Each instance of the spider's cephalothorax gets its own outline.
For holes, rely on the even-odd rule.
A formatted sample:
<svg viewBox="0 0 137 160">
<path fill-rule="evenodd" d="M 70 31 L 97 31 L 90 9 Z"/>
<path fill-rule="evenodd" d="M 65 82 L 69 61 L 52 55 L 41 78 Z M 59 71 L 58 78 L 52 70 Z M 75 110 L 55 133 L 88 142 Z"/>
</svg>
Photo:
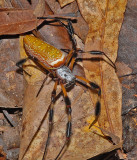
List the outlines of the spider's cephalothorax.
<svg viewBox="0 0 137 160">
<path fill-rule="evenodd" d="M 66 66 L 63 66 L 61 67 L 56 70 L 57 77 L 64 83 L 66 88 L 70 87 L 75 84 L 75 83 L 76 78 L 75 77 L 72 73 L 70 69 Z"/>
<path fill-rule="evenodd" d="M 67 109 L 68 119 L 66 130 L 66 140 L 64 144 L 59 153 L 55 159 L 56 160 L 61 157 L 60 156 L 64 150 L 65 146 L 67 147 L 70 141 L 72 124 L 71 123 L 71 111 L 72 113 L 71 104 L 69 98 L 68 99 L 66 88 L 74 85 L 76 80 L 81 80 L 87 83 L 92 89 L 96 90 L 98 95 L 98 99 L 96 103 L 96 110 L 95 114 L 96 118 L 95 119 L 89 127 L 90 128 L 97 120 L 99 116 L 100 112 L 101 105 L 100 104 L 101 93 L 101 89 L 98 85 L 93 82 L 91 82 L 83 77 L 76 75 L 75 76 L 71 73 L 77 58 L 73 54 L 77 52 L 76 46 L 76 42 L 74 36 L 74 31 L 70 20 L 67 19 L 68 25 L 66 25 L 62 22 L 60 21 L 61 24 L 67 29 L 73 44 L 73 49 L 69 52 L 67 56 L 62 52 L 58 49 L 51 45 L 33 36 L 28 35 L 24 37 L 24 45 L 25 49 L 28 54 L 29 58 L 27 58 L 20 60 L 16 65 L 23 71 L 30 76 L 30 74 L 25 71 L 22 66 L 23 62 L 24 63 L 30 58 L 33 58 L 34 61 L 37 60 L 37 62 L 43 66 L 50 74 L 52 74 L 55 79 L 55 83 L 51 96 L 51 102 L 49 112 L 49 128 L 48 135 L 43 156 L 43 160 L 45 160 L 46 153 L 48 144 L 49 144 L 50 134 L 52 130 L 53 116 L 53 108 L 55 101 L 57 87 L 58 83 L 61 87 Z M 98 51 L 88 51 L 90 52 L 85 52 L 87 53 L 95 55 L 103 55 L 109 60 L 110 64 L 115 69 L 115 65 L 104 52 Z M 24 156 L 27 151 L 28 150 L 26 150 L 22 158 L 22 160 Z M 37 95 L 39 94 L 42 87 L 41 87 Z"/>
</svg>

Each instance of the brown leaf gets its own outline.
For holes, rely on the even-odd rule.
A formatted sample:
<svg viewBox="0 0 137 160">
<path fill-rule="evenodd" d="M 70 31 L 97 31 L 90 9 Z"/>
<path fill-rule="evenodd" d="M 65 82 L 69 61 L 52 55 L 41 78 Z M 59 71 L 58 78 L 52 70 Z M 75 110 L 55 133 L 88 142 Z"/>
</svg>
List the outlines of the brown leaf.
<svg viewBox="0 0 137 160">
<path fill-rule="evenodd" d="M 59 0 L 60 6 L 63 7 L 68 4 L 74 1 L 75 0 Z"/>
<path fill-rule="evenodd" d="M 118 37 L 122 22 L 126 4 L 126 0 L 124 1 L 97 1 L 89 1 L 77 0 L 82 14 L 86 21 L 89 25 L 89 32 L 86 39 L 85 48 L 86 51 L 95 50 L 100 50 L 105 52 L 110 58 L 114 63 L 117 57 L 118 41 Z M 107 63 L 103 61 L 87 61 L 83 62 L 86 69 L 86 77 L 90 80 L 97 83 L 101 88 L 102 92 L 101 101 L 101 113 L 99 117 L 98 124 L 99 122 L 100 127 L 111 132 L 117 136 L 122 140 L 122 132 L 121 111 L 121 107 L 122 103 L 121 102 L 122 98 L 121 87 L 117 76 L 114 69 Z M 101 139 L 98 145 L 103 143 L 103 146 L 112 147 L 112 144 L 108 142 Z M 97 101 L 95 94 L 91 93 L 92 100 L 95 105 L 96 99 Z M 99 150 L 95 152 L 103 153 L 106 150 Z M 91 56 L 86 54 L 85 54 L 83 58 L 87 58 Z M 105 59 L 107 62 L 106 58 Z"/>
<path fill-rule="evenodd" d="M 0 3 L 0 7 L 4 7 L 4 0 L 1 0 Z"/>
<path fill-rule="evenodd" d="M 37 26 L 37 20 L 35 16 L 34 15 L 32 10 L 29 10 L 25 9 L 27 10 L 15 9 L 2 9 L 0 12 L 0 35 L 9 34 L 19 34 L 30 31 L 36 28 Z"/>
<path fill-rule="evenodd" d="M 16 106 L 16 102 L 15 104 L 14 102 L 11 98 L 10 100 L 10 96 L 9 98 L 8 95 L 5 94 L 4 90 L 0 89 L 0 107 L 7 108 L 11 108 Z"/>
<path fill-rule="evenodd" d="M 47 110 L 49 106 L 51 97 L 51 93 L 53 88 L 53 82 L 47 83 L 38 97 L 36 99 L 36 95 L 45 76 L 38 70 L 30 66 L 35 64 L 29 61 L 26 65 L 29 64 L 30 67 L 26 67 L 25 66 L 25 70 L 33 76 L 30 77 L 26 75 L 25 77 L 27 81 L 28 85 L 25 92 L 24 103 L 25 108 L 24 109 L 23 128 L 21 144 L 20 151 L 20 160 L 25 153 L 25 159 L 38 159 L 42 159 L 42 154 L 38 150 L 44 151 L 45 142 L 47 137 L 48 124 Z M 75 154 L 71 154 L 70 150 L 78 145 L 80 141 L 83 141 L 83 137 L 81 135 L 85 134 L 85 139 L 87 139 L 83 145 L 88 144 L 91 139 L 92 134 L 88 134 L 84 131 L 80 134 L 81 128 L 84 130 L 86 114 L 91 115 L 91 109 L 90 111 L 91 104 L 90 100 L 87 101 L 85 100 L 90 98 L 88 92 L 84 90 L 81 87 L 77 86 L 68 94 L 71 99 L 72 107 L 74 106 L 73 112 L 74 122 L 73 129 L 78 128 L 73 134 L 73 140 L 77 139 L 76 142 L 75 144 L 70 145 L 70 149 L 66 153 L 65 157 L 69 157 L 75 160 Z M 51 146 L 49 146 L 49 152 L 47 156 L 50 158 L 54 158 L 56 156 L 64 142 L 67 119 L 67 116 L 65 110 L 65 104 L 62 96 L 60 97 L 56 103 L 55 110 L 56 114 L 54 120 L 55 124 L 55 128 L 52 137 L 51 142 Z M 64 28 L 57 26 L 55 30 L 58 35 L 62 40 L 58 41 L 53 40 L 57 46 L 59 42 L 64 42 L 64 46 L 66 46 L 66 41 L 64 41 L 64 36 L 66 32 L 64 32 Z M 80 144 L 77 151 L 77 155 L 82 152 L 83 146 L 82 148 Z M 21 57 L 24 58 L 25 54 L 21 47 Z M 43 120 L 44 114 L 46 118 L 41 126 L 40 124 Z M 77 116 L 77 110 L 81 113 Z M 61 146 L 59 147 L 54 147 L 54 143 L 57 146 Z M 76 137 L 81 137 L 80 140 Z M 53 28 L 51 26 L 51 31 Z M 78 122 L 81 121 L 81 124 Z M 50 149 L 53 148 L 53 151 Z M 88 122 L 86 125 L 88 126 Z M 49 28 L 48 31 L 49 33 Z M 63 33 L 62 31 L 63 28 Z"/>
<path fill-rule="evenodd" d="M 38 17 L 42 17 L 44 15 L 45 9 L 45 0 L 39 0 L 37 5 L 36 6 L 34 11 L 34 15 Z"/>
<path fill-rule="evenodd" d="M 45 11 L 45 0 L 34 0 L 30 3 L 29 1 L 20 0 L 19 2 L 15 1 L 12 1 L 11 3 L 14 8 L 19 8 L 23 9 L 21 8 L 33 10 L 33 14 L 37 17 L 39 17 L 43 16 L 43 15 Z"/>
<path fill-rule="evenodd" d="M 0 50 L 0 89 L 0 107 L 9 108 L 21 107 L 22 105 L 22 101 L 23 95 L 22 90 L 23 92 L 23 77 L 16 72 L 17 67 L 16 66 L 16 62 L 20 59 L 19 56 L 19 45 L 18 38 L 13 37 L 8 39 L 7 39 L 3 36 L 1 37 Z"/>
</svg>

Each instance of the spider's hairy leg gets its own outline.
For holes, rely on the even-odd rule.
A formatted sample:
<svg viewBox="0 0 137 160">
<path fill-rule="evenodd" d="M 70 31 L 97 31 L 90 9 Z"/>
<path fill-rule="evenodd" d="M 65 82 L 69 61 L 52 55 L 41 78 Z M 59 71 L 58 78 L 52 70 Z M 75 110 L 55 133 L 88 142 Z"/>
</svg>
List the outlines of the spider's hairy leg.
<svg viewBox="0 0 137 160">
<path fill-rule="evenodd" d="M 101 110 L 101 102 L 100 104 L 101 98 L 101 89 L 98 85 L 93 82 L 90 81 L 83 77 L 79 76 L 76 75 L 76 78 L 81 80 L 89 84 L 92 89 L 97 91 L 98 95 L 98 99 L 96 103 L 95 110 L 95 120 L 90 124 L 89 129 L 96 123 L 100 114 Z"/>
<path fill-rule="evenodd" d="M 20 70 L 23 71 L 29 76 L 31 76 L 29 73 L 24 70 L 22 65 L 30 58 L 28 57 L 23 59 L 22 59 L 16 63 L 16 66 L 20 68 L 18 69 L 22 69 Z"/>
<path fill-rule="evenodd" d="M 89 51 L 84 52 L 83 50 L 78 50 L 79 53 L 87 53 L 98 56 L 99 54 L 103 60 L 103 56 L 104 56 L 109 60 L 108 64 L 111 65 L 116 71 L 116 66 L 114 62 L 109 58 L 107 54 L 102 51 L 95 50 Z M 97 57 L 97 58 L 101 59 L 98 57 Z M 95 56 L 95 58 L 96 58 L 96 57 Z M 79 58 L 78 57 L 78 59 L 79 59 Z"/>
<path fill-rule="evenodd" d="M 75 57 L 72 57 L 71 64 L 70 62 L 69 68 L 72 72 L 74 65 L 75 61 Z"/>
<path fill-rule="evenodd" d="M 71 126 L 72 128 L 71 119 L 71 111 L 72 113 L 71 105 L 70 101 L 67 95 L 66 88 L 65 90 L 64 84 L 60 83 L 64 96 L 64 98 L 67 110 L 68 118 L 67 126 L 66 131 L 66 139 L 64 144 L 61 149 L 59 153 L 56 157 L 55 160 L 57 160 L 60 156 L 66 146 L 67 147 L 69 145 L 71 134 Z"/>
<path fill-rule="evenodd" d="M 71 59 L 73 56 L 74 49 L 73 51 L 73 49 L 71 50 L 70 51 L 67 56 L 66 59 L 65 65 L 67 66 L 69 63 L 70 62 L 71 64 Z"/>
<path fill-rule="evenodd" d="M 67 25 L 65 24 L 61 21 L 59 21 L 67 30 L 70 37 L 70 39 L 72 42 L 72 49 L 73 50 L 69 51 L 68 57 L 67 55 L 67 60 L 65 65 L 67 66 L 69 63 L 70 62 L 71 63 L 70 66 L 69 67 L 71 71 L 73 69 L 73 65 L 74 65 L 77 54 L 77 44 L 76 40 L 74 36 L 74 29 L 72 25 L 72 21 L 68 19 L 67 21 Z M 71 59 L 71 62 L 70 61 Z"/>
<path fill-rule="evenodd" d="M 69 68 L 72 72 L 72 68 L 73 69 L 76 58 L 73 54 L 74 54 L 74 50 L 71 50 L 68 55 L 67 57 L 67 61 L 65 65 L 68 66 L 69 65 Z M 72 52 L 71 53 L 71 51 L 72 51 Z M 70 62 L 71 63 L 69 63 L 69 62 Z"/>
<path fill-rule="evenodd" d="M 61 21 L 58 21 L 67 29 L 69 36 L 70 34 L 70 38 L 72 42 L 73 48 L 76 52 L 77 48 L 76 50 L 77 43 L 76 40 L 74 36 L 74 29 L 72 25 L 72 21 L 68 19 L 67 21 L 67 25 L 65 24 Z"/>
<path fill-rule="evenodd" d="M 69 53 L 67 57 L 67 60 L 65 64 L 67 66 L 69 63 L 70 61 L 70 63 L 69 67 L 71 71 L 73 69 L 73 65 L 74 65 L 77 54 L 77 46 L 76 48 L 77 45 L 76 40 L 74 36 L 74 30 L 72 24 L 73 23 L 69 20 L 68 19 L 68 24 L 66 25 L 62 22 L 60 22 L 67 30 L 70 36 L 70 38 L 72 42 L 72 47 L 73 49 L 69 51 Z"/>
<path fill-rule="evenodd" d="M 43 159 L 41 160 L 45 160 L 46 158 L 47 149 L 50 139 L 50 135 L 52 130 L 53 122 L 54 109 L 53 109 L 55 101 L 56 91 L 58 83 L 58 81 L 55 81 L 54 89 L 53 89 L 51 97 L 51 102 L 49 112 L 49 124 L 48 135 L 45 146 L 44 154 L 43 155 Z"/>
<path fill-rule="evenodd" d="M 88 51 L 88 53 L 95 55 L 103 55 L 108 59 L 110 63 L 109 63 L 116 71 L 116 66 L 114 62 L 107 56 L 108 55 L 101 51 Z"/>
</svg>

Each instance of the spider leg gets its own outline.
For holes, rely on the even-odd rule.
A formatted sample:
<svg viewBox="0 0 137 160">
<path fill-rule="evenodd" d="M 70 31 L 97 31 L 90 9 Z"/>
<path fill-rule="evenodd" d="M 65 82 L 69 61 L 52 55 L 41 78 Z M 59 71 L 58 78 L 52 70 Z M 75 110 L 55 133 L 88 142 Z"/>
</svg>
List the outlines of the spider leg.
<svg viewBox="0 0 137 160">
<path fill-rule="evenodd" d="M 67 126 L 66 131 L 66 140 L 59 153 L 56 157 L 55 160 L 57 160 L 63 151 L 65 147 L 67 147 L 70 141 L 71 133 L 71 126 L 72 128 L 71 119 L 71 111 L 72 113 L 71 105 L 70 101 L 67 95 L 66 88 L 65 90 L 64 84 L 60 83 L 64 96 L 64 98 L 67 110 L 68 118 Z"/>
<path fill-rule="evenodd" d="M 18 67 L 29 76 L 31 76 L 29 73 L 24 70 L 22 65 L 28 60 L 32 58 L 27 57 L 27 58 L 22 59 L 16 63 L 17 68 Z M 44 79 L 42 84 L 36 96 L 37 98 L 40 93 L 47 79 L 49 74 L 48 74 L 45 79 Z M 51 71 L 47 68 L 45 69 L 49 71 L 50 74 Z M 34 60 L 37 61 L 37 59 Z"/>
<path fill-rule="evenodd" d="M 76 47 L 77 45 L 76 39 L 75 39 L 74 35 L 74 31 L 71 20 L 67 20 L 68 24 L 66 26 L 61 20 L 60 22 L 67 30 L 69 34 L 73 45 L 73 49 L 74 51 L 78 51 Z M 82 50 L 78 50 L 82 53 L 89 53 L 93 55 L 103 55 L 108 59 L 110 63 L 109 63 L 116 71 L 116 67 L 115 64 L 104 52 L 100 51 L 96 51 L 96 50 L 84 52 Z"/>
<path fill-rule="evenodd" d="M 72 71 L 76 58 L 74 57 L 73 56 L 69 66 L 69 69 Z"/>
<path fill-rule="evenodd" d="M 76 47 L 77 45 L 76 40 L 74 36 L 74 31 L 71 20 L 67 20 L 68 24 L 67 25 L 65 24 L 61 21 L 60 22 L 67 30 L 70 36 L 71 42 L 72 40 L 72 47 L 73 45 L 72 49 L 73 48 L 70 52 L 69 50 L 69 53 L 67 57 L 67 60 L 65 64 L 67 66 L 69 63 L 70 61 L 70 66 L 69 67 L 71 71 L 73 68 L 73 66 L 75 62 L 77 49 Z"/>
<path fill-rule="evenodd" d="M 40 93 L 42 89 L 43 88 L 46 81 L 49 75 L 49 72 L 44 79 L 42 84 L 36 96 L 37 98 Z"/>
<path fill-rule="evenodd" d="M 100 51 L 88 51 L 88 53 L 95 55 L 103 55 L 108 59 L 110 63 L 109 63 L 116 71 L 116 65 L 115 64 L 104 52 Z"/>
<path fill-rule="evenodd" d="M 67 56 L 66 59 L 65 65 L 67 66 L 68 65 L 70 61 L 73 56 L 74 52 L 73 54 L 74 50 L 73 49 L 71 50 L 70 51 Z"/>
<path fill-rule="evenodd" d="M 93 57 L 93 58 L 104 59 L 103 56 L 104 56 L 110 61 L 106 62 L 110 65 L 116 70 L 116 66 L 114 62 L 103 52 L 102 51 L 98 51 L 92 50 L 94 51 L 89 51 L 85 52 L 79 49 L 75 50 L 79 53 L 88 53 L 94 55 L 98 55 L 102 57 L 100 57 L 96 56 L 98 57 Z M 73 55 L 76 61 L 81 60 L 90 60 L 91 58 L 86 58 L 88 59 L 82 58 L 77 57 L 79 58 L 77 58 L 74 56 L 75 54 L 72 54 L 72 58 L 73 57 Z M 66 52 L 70 52 L 69 48 L 68 50 L 66 49 L 65 49 L 61 49 Z"/>
<path fill-rule="evenodd" d="M 53 109 L 55 101 L 56 91 L 58 83 L 58 81 L 55 81 L 55 83 L 52 93 L 51 98 L 51 102 L 49 112 L 49 124 L 48 135 L 46 143 L 44 152 L 42 160 L 44 160 L 46 157 L 47 149 L 50 139 L 50 135 L 52 130 L 53 122 L 54 109 Z"/>
<path fill-rule="evenodd" d="M 72 24 L 72 19 L 68 18 L 54 17 L 37 17 L 37 19 L 51 19 L 52 21 L 52 19 L 57 21 L 61 23 L 67 30 L 71 38 L 73 45 L 73 49 L 76 50 L 76 45 L 77 45 L 76 41 L 74 37 L 74 30 Z M 66 21 L 67 23 L 67 25 L 64 23 L 61 21 Z"/>
<path fill-rule="evenodd" d="M 16 66 L 20 68 L 18 69 L 22 69 L 20 70 L 23 71 L 29 76 L 31 76 L 29 73 L 24 70 L 22 65 L 30 58 L 28 57 L 23 59 L 22 59 L 16 63 Z"/>
<path fill-rule="evenodd" d="M 77 50 L 76 45 L 77 47 L 77 43 L 76 40 L 74 36 L 74 31 L 71 20 L 68 19 L 67 22 L 68 24 L 67 25 L 65 24 L 61 21 L 58 21 L 67 29 L 68 33 L 70 36 L 72 42 L 73 48 L 75 51 Z"/>
<path fill-rule="evenodd" d="M 76 75 L 76 78 L 81 80 L 89 84 L 92 89 L 97 90 L 98 95 L 98 99 L 96 103 L 95 110 L 95 120 L 90 124 L 89 129 L 96 123 L 100 114 L 101 110 L 101 106 L 100 102 L 101 96 L 101 88 L 96 84 L 95 83 L 88 80 L 83 77 L 79 76 Z"/>
<path fill-rule="evenodd" d="M 95 50 L 85 52 L 81 50 L 78 50 L 79 53 L 88 53 L 94 55 L 100 55 L 103 60 L 103 56 L 104 56 L 110 61 L 108 62 L 116 71 L 116 65 L 115 64 L 104 52 Z M 100 59 L 100 57 L 97 57 L 98 58 Z M 77 59 L 79 59 L 78 57 Z M 95 58 L 96 58 L 96 57 L 95 57 Z"/>
</svg>

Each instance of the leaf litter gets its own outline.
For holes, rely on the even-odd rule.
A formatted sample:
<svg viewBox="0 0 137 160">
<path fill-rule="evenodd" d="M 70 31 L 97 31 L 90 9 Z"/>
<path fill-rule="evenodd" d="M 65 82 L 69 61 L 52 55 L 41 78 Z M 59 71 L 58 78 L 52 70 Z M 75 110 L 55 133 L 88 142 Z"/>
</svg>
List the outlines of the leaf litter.
<svg viewBox="0 0 137 160">
<path fill-rule="evenodd" d="M 33 140 L 34 133 L 35 134 L 50 103 L 50 94 L 53 86 L 53 82 L 50 82 L 45 85 L 38 98 L 35 97 L 45 75 L 38 70 L 34 69 L 31 65 L 30 67 L 25 67 L 33 76 L 29 77 L 25 76 L 26 78 L 25 96 L 24 98 L 23 129 L 21 146 L 20 157 L 22 157 L 23 153 L 29 144 L 32 139 L 31 145 L 24 158 L 25 159 L 31 159 L 35 157 L 37 159 L 41 159 L 43 150 L 47 135 L 47 125 L 48 127 L 47 117 L 40 130 L 36 136 Z M 100 136 L 92 132 L 92 127 L 90 133 L 89 130 L 85 130 L 85 126 L 89 126 L 89 122 L 93 121 L 94 115 L 94 104 L 95 104 L 97 95 L 92 93 L 89 94 L 89 90 L 84 90 L 79 86 L 75 86 L 68 94 L 71 100 L 73 112 L 73 133 L 72 137 L 71 144 L 68 149 L 63 156 L 63 159 L 86 159 L 104 152 L 106 149 L 111 148 L 112 144 Z M 103 4 L 107 4 L 106 6 L 100 4 L 94 4 L 93 0 L 92 6 L 88 5 L 81 1 L 78 1 L 79 8 L 83 17 L 89 25 L 89 32 L 85 44 L 85 50 L 102 50 L 109 55 L 112 60 L 115 61 L 117 54 L 118 40 L 118 36 L 121 25 L 123 19 L 123 15 L 126 3 L 126 2 L 122 0 L 123 4 L 116 3 L 112 3 L 108 4 L 108 1 Z M 117 136 L 121 139 L 122 133 L 121 128 L 121 91 L 119 83 L 114 70 L 106 62 L 102 61 L 98 62 L 83 63 L 84 65 L 86 76 L 92 81 L 102 86 L 102 95 L 101 104 L 102 102 L 101 114 L 99 118 L 98 125 L 102 131 L 97 130 L 102 136 L 106 134 L 105 131 L 109 130 L 113 134 Z M 54 128 L 51 137 L 51 144 L 50 142 L 47 158 L 55 158 L 60 149 L 57 145 L 61 147 L 65 139 L 66 120 L 65 106 L 62 95 L 60 96 L 55 105 Z M 118 19 L 114 19 L 118 16 L 114 16 L 118 8 L 122 8 L 119 12 Z M 97 23 L 101 24 L 99 30 L 95 27 Z M 96 7 L 99 12 L 94 13 Z M 88 11 L 92 10 L 93 8 L 93 13 L 88 13 Z M 112 23 L 109 22 L 115 22 L 114 27 L 112 27 Z M 85 17 L 90 14 L 95 16 Z M 83 57 L 89 57 L 86 53 Z M 99 19 L 95 18 L 96 13 Z M 109 12 L 112 17 L 108 16 Z M 110 26 L 114 29 L 111 31 Z M 111 137 L 111 133 L 107 135 Z M 77 111 L 80 111 L 78 116 Z M 106 19 L 110 17 L 113 19 Z M 103 6 L 103 9 L 99 7 Z M 104 134 L 102 133 L 104 128 Z M 93 144 L 97 144 L 94 147 Z M 107 144 L 108 148 L 105 148 Z M 109 28 L 107 32 L 107 27 Z M 31 62 L 32 66 L 34 64 Z M 101 15 L 99 18 L 99 14 Z M 107 24 L 107 20 L 109 21 Z M 115 33 L 114 35 L 111 33 Z"/>
</svg>

